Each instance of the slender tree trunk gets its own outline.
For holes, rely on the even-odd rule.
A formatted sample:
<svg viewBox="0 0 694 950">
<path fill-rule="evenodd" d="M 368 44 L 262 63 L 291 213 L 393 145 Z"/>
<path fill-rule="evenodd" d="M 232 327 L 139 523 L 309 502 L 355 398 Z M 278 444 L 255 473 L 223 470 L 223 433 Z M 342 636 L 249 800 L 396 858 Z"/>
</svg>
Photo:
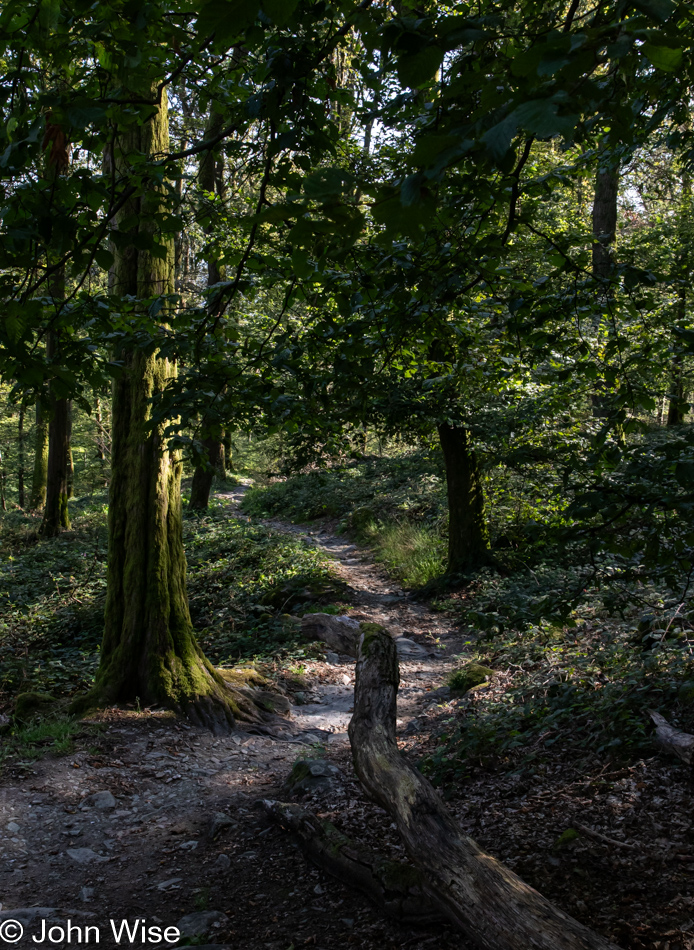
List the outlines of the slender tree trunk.
<svg viewBox="0 0 694 950">
<path fill-rule="evenodd" d="M 615 240 L 617 219 L 617 205 L 619 182 L 619 167 L 599 167 L 596 177 L 592 213 L 592 231 L 593 235 L 592 256 L 592 273 L 599 285 L 598 296 L 602 305 L 606 306 L 614 293 L 610 283 L 613 265 L 612 246 Z M 593 416 L 597 418 L 605 417 L 605 399 L 601 384 L 598 382 L 598 391 L 592 394 L 591 399 Z"/>
<path fill-rule="evenodd" d="M 35 451 L 30 501 L 30 507 L 33 511 L 45 505 L 48 461 L 48 425 L 45 411 L 38 401 L 36 405 Z"/>
<path fill-rule="evenodd" d="M 18 502 L 20 509 L 24 509 L 26 500 L 25 497 L 25 437 L 24 424 L 25 418 L 26 404 L 23 399 L 19 408 L 18 431 Z"/>
<path fill-rule="evenodd" d="M 214 475 L 219 470 L 220 460 L 224 469 L 224 448 L 219 438 L 208 436 L 202 441 L 207 453 L 207 458 L 196 465 L 191 488 L 190 509 L 201 511 L 207 509 Z M 212 195 L 219 191 L 219 181 L 216 157 L 212 150 L 201 155 L 198 179 L 203 201 L 209 203 Z M 208 271 L 207 286 L 212 287 L 224 279 L 224 270 L 220 266 L 212 252 L 208 253 L 207 267 Z M 212 102 L 205 133 L 205 138 L 213 138 L 223 127 L 224 117 L 214 110 Z M 211 223 L 205 230 L 207 237 L 211 234 L 213 227 Z M 208 306 L 213 310 L 215 305 L 211 297 L 208 301 Z M 203 419 L 202 423 L 203 433 L 208 424 L 208 420 Z"/>
<path fill-rule="evenodd" d="M 214 477 L 219 471 L 219 461 L 224 448 L 218 439 L 207 439 L 202 442 L 207 454 L 207 459 L 195 466 L 191 489 L 189 508 L 196 511 L 207 510 L 211 488 Z"/>
<path fill-rule="evenodd" d="M 684 170 L 682 174 L 682 195 L 678 225 L 678 257 L 676 265 L 676 276 L 679 282 L 675 315 L 676 322 L 681 326 L 685 323 L 687 315 L 687 293 L 690 276 L 689 262 L 690 258 L 692 183 L 688 171 Z M 685 395 L 684 388 L 682 354 L 676 354 L 672 359 L 671 386 L 668 405 L 667 426 L 673 426 L 684 422 L 684 401 Z"/>
<path fill-rule="evenodd" d="M 225 430 L 223 433 L 222 444 L 223 442 L 224 456 L 223 462 L 224 464 L 224 476 L 228 473 L 233 473 L 234 469 L 233 462 L 233 458 L 231 434 L 229 430 Z"/>
<path fill-rule="evenodd" d="M 74 460 L 72 448 L 73 401 L 69 399 L 67 408 L 68 416 L 67 451 L 66 465 L 67 471 L 67 494 L 69 499 L 74 498 Z"/>
<path fill-rule="evenodd" d="M 612 247 L 616 235 L 618 190 L 619 186 L 619 168 L 599 168 L 596 178 L 592 218 L 593 243 L 592 250 L 592 264 L 593 276 L 608 282 L 613 266 Z M 609 287 L 605 296 L 610 296 Z"/>
<path fill-rule="evenodd" d="M 445 462 L 449 516 L 448 573 L 466 572 L 490 562 L 489 543 L 484 511 L 484 498 L 478 462 L 474 451 L 470 445 L 469 435 L 465 428 L 442 424 L 437 428 Z"/>
<path fill-rule="evenodd" d="M 0 451 L 0 507 L 4 513 L 7 509 L 6 496 L 6 473 L 4 457 Z"/>
<path fill-rule="evenodd" d="M 48 454 L 46 496 L 43 520 L 39 533 L 45 537 L 55 537 L 64 529 L 69 529 L 70 525 L 68 509 L 68 469 L 69 447 L 69 416 L 68 399 L 51 397 L 51 414 L 48 426 Z M 56 356 L 58 343 L 56 333 L 52 332 L 48 334 L 47 353 L 49 360 Z M 52 383 L 48 389 L 53 390 Z"/>
<path fill-rule="evenodd" d="M 228 689 L 222 677 L 205 658 L 194 637 L 187 599 L 185 558 L 183 549 L 180 493 L 181 455 L 166 448 L 162 426 L 150 429 L 151 398 L 176 375 L 175 365 L 157 354 L 146 354 L 133 344 L 119 352 L 124 372 L 114 383 L 112 421 L 112 473 L 110 486 L 108 571 L 104 637 L 94 690 L 75 707 L 115 701 L 165 705 L 188 713 L 191 718 L 217 732 L 227 731 L 234 724 L 234 715 L 244 714 L 244 698 Z M 127 219 L 139 221 L 129 232 L 134 242 L 115 245 L 111 282 L 113 293 L 146 300 L 174 292 L 174 254 L 172 238 L 157 236 L 166 253 L 163 259 L 138 248 L 138 235 L 156 234 L 156 213 L 165 211 L 165 195 L 153 185 L 143 197 L 134 196 L 117 214 L 117 226 Z M 133 127 L 118 140 L 114 156 L 120 176 L 129 175 L 129 154 L 166 154 L 169 144 L 165 93 L 157 113 L 145 123 Z"/>
</svg>

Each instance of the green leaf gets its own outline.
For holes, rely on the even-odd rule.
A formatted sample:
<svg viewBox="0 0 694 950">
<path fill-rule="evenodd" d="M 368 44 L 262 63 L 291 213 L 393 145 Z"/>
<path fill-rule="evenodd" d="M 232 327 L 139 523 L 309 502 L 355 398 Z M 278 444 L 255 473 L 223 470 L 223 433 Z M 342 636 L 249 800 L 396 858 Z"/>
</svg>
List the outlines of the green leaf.
<svg viewBox="0 0 694 950">
<path fill-rule="evenodd" d="M 671 72 L 677 69 L 681 65 L 683 57 L 683 52 L 681 48 L 673 48 L 665 46 L 659 46 L 646 42 L 642 48 L 649 61 L 657 68 L 666 71 Z"/>
<path fill-rule="evenodd" d="M 291 18 L 298 4 L 298 0 L 262 0 L 262 9 L 269 19 L 279 26 L 285 25 Z"/>
<path fill-rule="evenodd" d="M 531 100 L 516 108 L 512 114 L 518 125 L 541 138 L 549 138 L 559 134 L 563 134 L 573 129 L 579 116 L 558 116 L 558 104 L 550 99 Z"/>
<path fill-rule="evenodd" d="M 198 34 L 205 36 L 214 33 L 216 42 L 221 43 L 239 36 L 243 30 L 251 25 L 258 15 L 260 4 L 255 0 L 209 0 L 202 8 L 197 22 Z"/>
<path fill-rule="evenodd" d="M 343 169 L 332 168 L 318 170 L 304 179 L 303 189 L 308 198 L 323 199 L 340 196 L 353 181 L 353 177 Z"/>
<path fill-rule="evenodd" d="M 58 25 L 60 14 L 60 0 L 41 0 L 39 11 L 39 20 L 42 26 L 49 31 L 54 31 Z"/>
<path fill-rule="evenodd" d="M 402 83 L 411 87 L 417 87 L 425 84 L 435 76 L 444 58 L 444 52 L 441 48 L 434 46 L 429 46 L 414 54 L 402 57 L 398 60 L 397 69 L 399 78 Z"/>
<path fill-rule="evenodd" d="M 114 262 L 114 257 L 111 252 L 104 248 L 99 248 L 95 253 L 94 257 L 98 265 L 105 270 L 109 270 Z"/>
<path fill-rule="evenodd" d="M 308 253 L 304 250 L 297 248 L 292 252 L 292 267 L 294 272 L 299 279 L 308 279 L 314 272 L 314 266 L 309 262 Z"/>
<path fill-rule="evenodd" d="M 676 10 L 676 4 L 671 0 L 634 0 L 633 4 L 635 8 L 639 10 L 643 13 L 660 22 L 666 21 Z"/>
</svg>

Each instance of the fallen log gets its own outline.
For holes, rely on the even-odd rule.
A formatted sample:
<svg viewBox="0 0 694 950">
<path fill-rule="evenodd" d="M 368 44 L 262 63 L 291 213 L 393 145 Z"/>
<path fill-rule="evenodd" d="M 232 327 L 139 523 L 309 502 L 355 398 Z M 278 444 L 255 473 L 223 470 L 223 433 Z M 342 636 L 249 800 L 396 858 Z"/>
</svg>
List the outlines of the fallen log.
<svg viewBox="0 0 694 950">
<path fill-rule="evenodd" d="M 385 914 L 404 923 L 423 925 L 442 922 L 443 916 L 434 906 L 423 890 L 421 873 L 410 865 L 389 859 L 365 849 L 339 831 L 331 822 L 319 818 L 298 805 L 265 800 L 263 806 L 266 813 L 282 827 L 294 834 L 303 852 L 310 861 L 340 881 L 361 891 Z"/>
<path fill-rule="evenodd" d="M 671 726 L 662 715 L 653 710 L 648 710 L 650 717 L 657 726 L 655 736 L 656 740 L 663 748 L 677 756 L 689 766 L 692 767 L 692 758 L 694 751 L 694 736 Z"/>
<path fill-rule="evenodd" d="M 484 853 L 472 839 L 464 835 L 431 784 L 399 754 L 395 736 L 396 704 L 399 674 L 395 644 L 387 634 L 373 627 L 362 636 L 356 673 L 354 713 L 349 732 L 356 772 L 366 789 L 394 818 L 411 859 L 424 872 L 425 888 L 436 905 L 480 950 L 616 950 L 614 945 L 561 911 L 493 857 Z"/>
</svg>

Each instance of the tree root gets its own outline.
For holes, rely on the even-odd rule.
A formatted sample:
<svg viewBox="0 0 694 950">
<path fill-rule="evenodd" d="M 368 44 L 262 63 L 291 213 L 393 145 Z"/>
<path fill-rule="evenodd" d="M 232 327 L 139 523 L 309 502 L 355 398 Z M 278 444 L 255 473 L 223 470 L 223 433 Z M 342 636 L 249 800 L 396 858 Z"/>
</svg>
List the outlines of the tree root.
<svg viewBox="0 0 694 950">
<path fill-rule="evenodd" d="M 263 806 L 267 814 L 282 827 L 294 834 L 303 852 L 310 861 L 342 882 L 361 891 L 385 914 L 406 923 L 424 925 L 442 922 L 443 916 L 423 891 L 422 876 L 418 870 L 401 862 L 388 860 L 382 856 L 368 851 L 343 834 L 328 821 L 319 818 L 297 805 L 265 800 Z"/>
<path fill-rule="evenodd" d="M 373 628 L 363 634 L 357 663 L 354 712 L 349 731 L 356 772 L 367 790 L 394 818 L 412 861 L 422 870 L 426 891 L 456 927 L 482 950 L 616 950 L 615 946 L 560 910 L 461 832 L 454 819 L 430 783 L 399 754 L 395 734 L 397 689 L 400 680 L 394 641 L 384 632 Z"/>
</svg>

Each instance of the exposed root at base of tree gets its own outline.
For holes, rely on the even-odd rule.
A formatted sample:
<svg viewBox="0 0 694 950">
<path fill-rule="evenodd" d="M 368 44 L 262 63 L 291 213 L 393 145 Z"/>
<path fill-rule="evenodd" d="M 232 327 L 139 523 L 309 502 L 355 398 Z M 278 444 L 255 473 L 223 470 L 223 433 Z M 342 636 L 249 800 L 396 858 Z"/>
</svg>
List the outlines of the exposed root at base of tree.
<svg viewBox="0 0 694 950">
<path fill-rule="evenodd" d="M 306 857 L 313 863 L 345 884 L 362 892 L 385 914 L 402 922 L 423 926 L 442 921 L 443 917 L 424 892 L 421 873 L 410 865 L 389 859 L 369 851 L 343 834 L 329 821 L 321 819 L 297 805 L 265 800 L 262 805 L 267 814 L 283 828 L 293 833 Z"/>
<path fill-rule="evenodd" d="M 421 869 L 427 892 L 455 926 L 483 950 L 614 950 L 614 945 L 561 911 L 497 860 L 482 851 L 473 840 L 465 836 L 431 784 L 400 755 L 396 740 L 396 705 L 399 673 L 395 641 L 378 627 L 363 634 L 356 670 L 354 713 L 349 732 L 356 772 L 369 794 L 393 816 L 412 861 Z"/>
<path fill-rule="evenodd" d="M 265 684 L 264 678 L 250 670 L 248 677 L 225 670 L 216 670 L 203 656 L 201 672 L 208 685 L 208 692 L 183 698 L 157 702 L 151 705 L 167 707 L 189 719 L 193 724 L 209 730 L 216 736 L 226 735 L 233 731 L 238 723 L 277 723 L 281 721 L 273 705 L 274 694 L 249 684 Z M 82 715 L 97 708 L 133 702 L 132 690 L 124 696 L 114 690 L 101 686 L 98 681 L 93 689 L 72 701 L 69 711 L 74 715 Z M 248 686 L 235 685 L 237 680 L 249 682 Z M 138 704 L 143 703 L 141 697 L 133 697 Z"/>
</svg>

